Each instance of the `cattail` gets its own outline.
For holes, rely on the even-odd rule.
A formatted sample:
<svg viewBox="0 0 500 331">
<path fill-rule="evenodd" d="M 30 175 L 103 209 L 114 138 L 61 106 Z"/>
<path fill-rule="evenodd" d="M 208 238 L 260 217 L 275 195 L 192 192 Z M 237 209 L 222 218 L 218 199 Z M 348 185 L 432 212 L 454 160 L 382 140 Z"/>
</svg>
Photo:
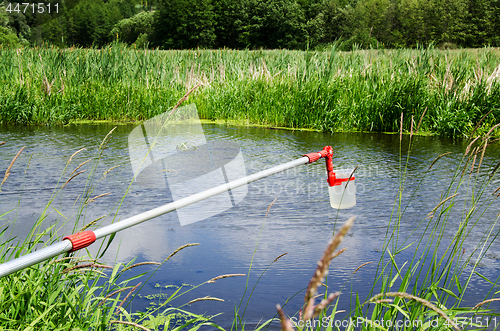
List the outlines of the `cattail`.
<svg viewBox="0 0 500 331">
<path fill-rule="evenodd" d="M 217 301 L 224 302 L 224 300 L 219 298 L 207 296 L 204 297 L 195 299 L 188 302 L 188 304 L 190 304 L 201 301 Z"/>
<path fill-rule="evenodd" d="M 106 196 L 112 194 L 109 192 L 107 193 L 101 194 L 94 197 L 88 200 L 85 204 L 86 205 L 87 205 L 101 197 Z"/>
<path fill-rule="evenodd" d="M 71 161 L 73 157 L 79 153 L 84 150 L 86 150 L 86 148 L 82 148 L 78 150 L 72 154 L 66 164 L 68 165 Z"/>
<path fill-rule="evenodd" d="M 16 155 L 11 162 L 8 167 L 6 171 L 3 179 L 0 185 L 0 189 L 2 187 L 5 181 L 6 181 L 10 174 L 10 171 L 13 165 L 23 150 L 24 150 L 25 146 L 23 146 Z"/>
<path fill-rule="evenodd" d="M 164 263 L 174 256 L 175 255 L 180 251 L 188 247 L 200 245 L 199 243 L 191 243 L 189 244 L 188 244 L 181 246 L 178 248 L 166 258 L 163 262 Z"/>
<path fill-rule="evenodd" d="M 368 262 L 364 263 L 357 267 L 353 273 L 352 273 L 353 275 L 359 270 L 363 267 L 369 264 L 373 263 L 373 261 Z"/>
<path fill-rule="evenodd" d="M 280 255 L 273 260 L 273 264 L 275 262 L 282 257 L 288 254 L 288 252 L 287 252 L 285 253 L 284 253 Z"/>
<path fill-rule="evenodd" d="M 209 283 L 213 283 L 217 280 L 226 278 L 242 276 L 246 276 L 246 274 L 224 274 L 226 275 L 221 275 L 213 278 L 206 282 Z"/>
<path fill-rule="evenodd" d="M 318 265 L 316 270 L 314 274 L 309 283 L 304 300 L 306 305 L 304 309 L 303 320 L 307 320 L 311 318 L 313 313 L 314 303 L 314 297 L 317 293 L 317 288 L 320 286 L 328 272 L 328 268 L 333 254 L 335 250 L 342 241 L 344 237 L 347 233 L 351 227 L 353 223 L 355 218 L 351 217 L 344 224 L 341 228 L 339 232 L 333 237 L 323 254 L 322 258 L 318 261 Z"/>
<path fill-rule="evenodd" d="M 279 314 L 281 325 L 281 330 L 284 331 L 294 331 L 294 329 L 291 322 L 286 316 L 281 308 L 279 304 L 276 307 Z"/>
</svg>

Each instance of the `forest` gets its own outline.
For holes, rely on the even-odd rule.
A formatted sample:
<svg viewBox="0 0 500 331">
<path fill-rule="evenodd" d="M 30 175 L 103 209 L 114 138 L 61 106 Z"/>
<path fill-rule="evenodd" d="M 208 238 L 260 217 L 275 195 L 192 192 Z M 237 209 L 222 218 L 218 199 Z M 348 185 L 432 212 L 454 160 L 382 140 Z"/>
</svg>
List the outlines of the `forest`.
<svg viewBox="0 0 500 331">
<path fill-rule="evenodd" d="M 35 3 L 18 0 L 0 1 L 0 44 L 13 47 L 50 45 L 56 47 L 101 47 L 114 42 L 120 42 L 139 48 L 180 49 L 274 49 L 321 50 L 335 43 L 342 50 L 350 50 L 354 47 L 368 49 L 414 48 L 432 45 L 442 48 L 474 48 L 500 45 L 500 0 L 164 0 L 52 0 Z"/>
</svg>

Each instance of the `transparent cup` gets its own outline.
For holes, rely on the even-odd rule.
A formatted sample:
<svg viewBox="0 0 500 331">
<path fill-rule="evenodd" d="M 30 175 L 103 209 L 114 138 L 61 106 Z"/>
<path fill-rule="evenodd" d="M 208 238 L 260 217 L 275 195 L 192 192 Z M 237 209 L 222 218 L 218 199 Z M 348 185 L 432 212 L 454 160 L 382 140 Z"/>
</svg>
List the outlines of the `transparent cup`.
<svg viewBox="0 0 500 331">
<path fill-rule="evenodd" d="M 353 207 L 356 203 L 356 192 L 354 180 L 354 174 L 351 179 L 352 180 L 347 180 L 351 175 L 354 169 L 343 169 L 339 170 L 334 170 L 337 179 L 346 179 L 346 180 L 336 184 L 338 185 L 329 186 L 330 203 L 332 208 L 339 209 L 344 209 Z"/>
</svg>

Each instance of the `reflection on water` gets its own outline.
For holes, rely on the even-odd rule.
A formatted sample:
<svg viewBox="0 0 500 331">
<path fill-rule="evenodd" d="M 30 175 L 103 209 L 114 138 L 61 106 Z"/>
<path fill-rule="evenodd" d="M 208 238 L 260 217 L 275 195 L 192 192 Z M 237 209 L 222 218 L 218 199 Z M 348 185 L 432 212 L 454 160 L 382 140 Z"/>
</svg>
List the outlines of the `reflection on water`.
<svg viewBox="0 0 500 331">
<path fill-rule="evenodd" d="M 448 187 L 468 142 L 431 137 L 414 137 L 411 155 L 407 154 L 408 136 L 400 149 L 399 135 L 367 134 L 332 134 L 203 125 L 207 140 L 236 142 L 242 149 L 247 174 L 253 173 L 297 158 L 306 153 L 319 150 L 326 145 L 334 146 L 334 167 L 351 169 L 358 165 L 356 173 L 357 205 L 352 209 L 338 210 L 330 209 L 324 161 L 296 168 L 250 184 L 245 198 L 235 207 L 201 222 L 181 227 L 175 213 L 168 214 L 126 230 L 117 235 L 104 258 L 110 263 L 117 261 L 162 261 L 178 247 L 187 243 L 200 243 L 181 252 L 161 267 L 142 290 L 142 295 L 174 292 L 169 285 L 200 284 L 218 275 L 232 273 L 247 273 L 252 262 L 249 286 L 240 309 L 240 316 L 246 307 L 245 316 L 249 327 L 274 316 L 276 304 L 286 305 L 285 312 L 292 314 L 300 309 L 305 289 L 319 259 L 335 228 L 351 216 L 356 216 L 356 222 L 342 246 L 349 248 L 333 261 L 327 283 L 330 289 L 343 291 L 339 307 L 348 311 L 357 292 L 363 300 L 369 293 L 397 196 L 399 186 L 405 189 L 401 197 L 404 214 L 400 224 L 400 238 L 409 244 L 419 238 L 424 229 L 417 226 L 441 200 L 441 196 Z M 121 201 L 133 177 L 127 147 L 128 135 L 135 126 L 124 125 L 118 127 L 96 166 L 97 148 L 111 127 L 82 125 L 66 127 L 30 127 L 0 126 L 1 140 L 8 143 L 0 147 L 0 173 L 4 172 L 19 149 L 25 146 L 0 194 L 0 214 L 15 209 L 1 220 L 2 224 L 17 218 L 16 224 L 9 231 L 20 237 L 26 234 L 51 197 L 55 186 L 63 184 L 78 165 L 90 159 L 81 169 L 87 170 L 70 181 L 53 202 L 47 224 L 57 222 L 61 236 L 98 218 L 107 215 L 99 224 L 104 225 L 142 212 L 172 201 L 170 191 L 132 184 L 125 199 Z M 219 280 L 190 292 L 173 303 L 177 307 L 195 298 L 208 295 L 223 298 L 224 302 L 197 302 L 186 308 L 194 312 L 212 314 L 223 312 L 215 321 L 226 327 L 230 326 L 234 312 L 244 294 L 246 277 Z M 474 227 L 463 249 L 466 254 L 472 253 L 498 215 L 500 205 L 497 200 L 490 207 Z M 448 226 L 444 231 L 444 240 L 451 242 L 463 216 L 465 201 L 471 201 L 465 184 L 459 191 L 454 209 L 448 218 Z M 495 241 L 477 271 L 494 280 L 498 274 L 500 249 Z M 465 304 L 473 305 L 484 298 L 490 287 L 483 279 L 473 276 Z M 479 175 L 482 180 L 498 162 L 499 149 L 498 143 L 487 148 Z M 413 256 L 415 244 L 395 257 L 400 266 Z M 132 309 L 145 309 L 152 301 L 138 298 L 133 303 Z M 81 201 L 105 193 L 111 193 L 96 200 L 81 210 Z M 497 174 L 486 190 L 490 195 L 500 184 Z M 446 152 L 452 152 L 439 160 L 424 178 L 424 173 L 435 158 Z M 87 148 L 75 155 L 61 177 L 69 157 L 80 148 Z M 373 262 L 352 274 L 359 265 L 369 261 Z M 151 267 L 145 266 L 133 272 L 141 273 Z M 288 254 L 273 263 L 274 258 L 284 253 Z M 246 301 L 251 290 L 253 294 L 247 307 Z M 90 249 L 94 253 L 100 245 L 94 244 Z M 401 181 L 401 170 L 406 174 L 405 181 Z M 268 206 L 276 199 L 267 217 Z M 86 185 L 94 188 L 84 194 Z M 257 286 L 252 288 L 265 271 Z M 462 178 L 469 179 L 469 171 Z"/>
</svg>

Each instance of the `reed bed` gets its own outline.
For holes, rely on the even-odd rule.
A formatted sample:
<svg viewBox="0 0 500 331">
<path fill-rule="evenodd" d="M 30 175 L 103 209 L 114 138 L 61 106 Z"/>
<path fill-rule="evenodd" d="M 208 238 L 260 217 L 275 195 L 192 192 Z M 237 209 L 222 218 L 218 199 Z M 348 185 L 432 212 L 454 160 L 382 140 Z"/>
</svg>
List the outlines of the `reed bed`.
<svg viewBox="0 0 500 331">
<path fill-rule="evenodd" d="M 275 127 L 302 128 L 325 131 L 360 131 L 399 132 L 399 116 L 404 113 L 403 131 L 410 132 L 413 122 L 418 123 L 420 132 L 451 136 L 465 136 L 487 132 L 500 117 L 500 52 L 493 48 L 474 50 L 442 51 L 431 47 L 412 50 L 375 50 L 343 52 L 334 47 L 327 51 L 259 50 L 255 51 L 215 50 L 136 50 L 117 43 L 101 49 L 84 49 L 80 48 L 60 49 L 50 48 L 16 49 L 0 48 L 0 122 L 28 124 L 60 124 L 85 120 L 142 121 L 171 109 L 187 90 L 201 84 L 189 98 L 191 102 L 195 102 L 202 118 L 246 125 L 258 124 Z"/>
</svg>

